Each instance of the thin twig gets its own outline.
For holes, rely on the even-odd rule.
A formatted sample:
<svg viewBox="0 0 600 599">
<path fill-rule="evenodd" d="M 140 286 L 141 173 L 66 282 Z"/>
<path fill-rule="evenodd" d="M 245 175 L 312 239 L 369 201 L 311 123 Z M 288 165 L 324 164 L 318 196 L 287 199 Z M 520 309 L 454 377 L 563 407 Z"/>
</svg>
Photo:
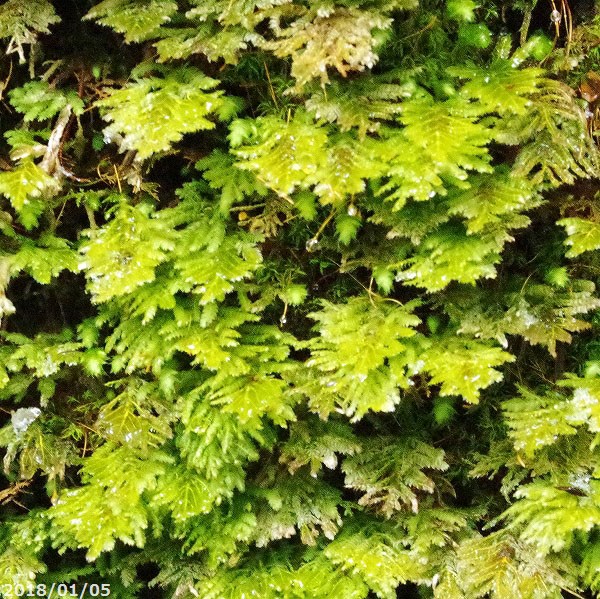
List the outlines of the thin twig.
<svg viewBox="0 0 600 599">
<path fill-rule="evenodd" d="M 267 78 L 270 93 L 276 108 L 277 109 L 279 109 L 279 106 L 276 95 L 275 96 L 274 88 L 271 81 L 270 74 L 266 61 L 263 61 L 264 66 Z"/>
<path fill-rule="evenodd" d="M 59 161 L 60 146 L 62 142 L 62 138 L 72 113 L 72 108 L 69 103 L 61 111 L 50 136 L 45 154 L 40 164 L 41 168 L 51 176 L 56 171 Z"/>
</svg>

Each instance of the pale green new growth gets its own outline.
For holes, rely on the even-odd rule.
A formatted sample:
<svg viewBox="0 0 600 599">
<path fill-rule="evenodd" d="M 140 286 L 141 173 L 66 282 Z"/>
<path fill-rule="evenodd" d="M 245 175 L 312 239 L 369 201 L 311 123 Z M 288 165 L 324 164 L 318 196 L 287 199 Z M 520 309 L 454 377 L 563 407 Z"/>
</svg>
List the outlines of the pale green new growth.
<svg viewBox="0 0 600 599">
<path fill-rule="evenodd" d="M 214 88 L 219 83 L 197 70 L 189 67 L 170 72 L 162 77 L 143 77 L 121 89 L 108 90 L 109 96 L 99 101 L 95 104 L 103 110 L 104 119 L 112 123 L 104 129 L 104 134 L 109 140 L 117 142 L 121 151 L 135 150 L 140 160 L 150 157 L 154 153 L 167 151 L 187 133 L 214 128 L 215 124 L 206 117 L 215 114 L 220 115 L 229 110 L 228 102 L 221 98 L 222 92 L 205 92 Z"/>
<path fill-rule="evenodd" d="M 95 20 L 101 24 L 114 29 L 119 32 L 124 34 L 127 42 L 139 42 L 152 36 L 163 25 L 167 24 L 178 9 L 177 3 L 171 0 L 152 0 L 148 1 L 132 0 L 105 0 L 97 4 L 84 18 Z"/>
</svg>

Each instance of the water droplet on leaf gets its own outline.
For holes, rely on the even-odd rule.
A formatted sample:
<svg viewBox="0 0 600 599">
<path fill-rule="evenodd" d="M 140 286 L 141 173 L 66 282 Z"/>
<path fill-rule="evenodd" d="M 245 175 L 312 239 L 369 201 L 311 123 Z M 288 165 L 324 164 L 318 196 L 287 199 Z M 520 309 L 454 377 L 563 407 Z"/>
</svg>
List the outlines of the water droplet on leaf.
<svg viewBox="0 0 600 599">
<path fill-rule="evenodd" d="M 310 238 L 306 243 L 306 250 L 309 252 L 313 252 L 317 250 L 319 245 L 319 240 L 316 238 Z"/>
</svg>

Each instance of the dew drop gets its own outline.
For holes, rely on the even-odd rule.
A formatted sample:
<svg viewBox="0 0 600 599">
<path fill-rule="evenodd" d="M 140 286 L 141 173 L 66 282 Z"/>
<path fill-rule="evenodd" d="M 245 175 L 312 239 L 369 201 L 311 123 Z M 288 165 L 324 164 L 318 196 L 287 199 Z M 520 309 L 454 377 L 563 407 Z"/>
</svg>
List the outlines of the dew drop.
<svg viewBox="0 0 600 599">
<path fill-rule="evenodd" d="M 358 211 L 357 210 L 356 206 L 354 204 L 350 204 L 347 209 L 347 214 L 352 217 L 356 216 Z"/>
<path fill-rule="evenodd" d="M 306 249 L 308 252 L 312 252 L 317 250 L 319 245 L 319 240 L 316 238 L 310 238 L 306 243 Z"/>
<path fill-rule="evenodd" d="M 561 13 L 557 10 L 556 9 L 551 12 L 550 19 L 553 23 L 560 23 L 560 22 L 562 18 Z"/>
</svg>

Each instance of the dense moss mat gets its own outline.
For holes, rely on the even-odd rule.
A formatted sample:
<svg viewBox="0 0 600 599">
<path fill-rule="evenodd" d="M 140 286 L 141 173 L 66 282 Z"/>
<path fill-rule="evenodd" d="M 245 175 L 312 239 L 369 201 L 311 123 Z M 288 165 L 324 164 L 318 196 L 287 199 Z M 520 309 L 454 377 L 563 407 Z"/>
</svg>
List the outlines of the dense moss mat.
<svg viewBox="0 0 600 599">
<path fill-rule="evenodd" d="M 358 0 L 69 0 L 9 0 L 0 5 L 0 444 L 4 458 L 0 490 L 0 595 L 230 599 L 358 599 L 362 598 L 527 599 L 594 596 L 600 589 L 600 303 L 596 286 L 600 270 L 600 17 L 595 2 Z"/>
</svg>

